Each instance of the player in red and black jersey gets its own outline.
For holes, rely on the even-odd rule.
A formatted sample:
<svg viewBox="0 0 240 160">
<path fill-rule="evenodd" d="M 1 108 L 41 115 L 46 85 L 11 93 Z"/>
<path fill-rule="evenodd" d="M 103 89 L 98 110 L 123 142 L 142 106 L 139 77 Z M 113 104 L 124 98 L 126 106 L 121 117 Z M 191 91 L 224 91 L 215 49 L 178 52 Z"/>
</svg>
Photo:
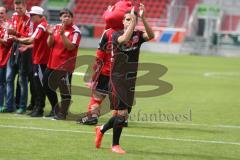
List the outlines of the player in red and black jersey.
<svg viewBox="0 0 240 160">
<path fill-rule="evenodd" d="M 102 109 L 100 114 L 100 107 L 106 96 L 109 92 L 108 85 L 109 86 L 110 67 L 110 63 L 112 48 L 112 34 L 115 32 L 123 29 L 123 25 L 122 22 L 126 11 L 131 10 L 132 6 L 132 2 L 129 0 L 120 0 L 113 6 L 109 6 L 109 7 L 105 12 L 103 16 L 106 23 L 106 29 L 102 35 L 102 36 L 99 43 L 99 47 L 96 53 L 96 61 L 94 67 L 95 73 L 92 77 L 92 82 L 88 83 L 88 86 L 92 89 L 92 93 L 89 105 L 88 106 L 88 111 L 86 115 L 86 116 L 77 121 L 83 124 L 90 125 L 94 125 L 98 123 L 98 118 L 100 115 L 105 113 L 109 111 L 109 106 L 106 106 L 106 108 Z"/>
<path fill-rule="evenodd" d="M 96 126 L 96 138 L 95 140 L 96 146 L 98 148 L 100 147 L 102 138 L 105 132 L 113 127 L 113 135 L 112 152 L 114 152 L 122 154 L 126 153 L 119 145 L 119 141 L 124 123 L 128 116 L 128 112 L 131 108 L 133 104 L 134 95 L 134 91 L 137 73 L 138 64 L 140 47 L 143 42 L 148 41 L 154 37 L 153 31 L 145 19 L 144 14 L 144 5 L 140 3 L 139 11 L 140 9 L 139 15 L 143 22 L 145 28 L 144 32 L 135 29 L 137 21 L 137 13 L 134 13 L 134 8 L 129 12 L 126 13 L 123 21 L 124 27 L 124 31 L 119 31 L 113 34 L 113 47 L 111 66 L 110 82 L 111 86 L 111 94 L 109 95 L 111 100 L 111 106 L 115 114 L 109 119 L 109 121 L 102 126 Z"/>
<path fill-rule="evenodd" d="M 88 112 L 86 117 L 81 118 L 79 122 L 86 125 L 94 125 L 98 123 L 98 118 L 100 115 L 100 106 L 108 93 L 109 80 L 110 72 L 110 63 L 112 46 L 111 43 L 112 39 L 112 35 L 116 30 L 111 28 L 106 30 L 105 30 L 101 38 L 99 43 L 99 47 L 96 53 L 96 60 L 95 64 L 93 68 L 95 71 L 94 75 L 92 76 L 92 80 L 89 84 L 88 82 L 90 88 L 92 89 L 92 93 L 89 105 L 88 106 Z"/>
</svg>

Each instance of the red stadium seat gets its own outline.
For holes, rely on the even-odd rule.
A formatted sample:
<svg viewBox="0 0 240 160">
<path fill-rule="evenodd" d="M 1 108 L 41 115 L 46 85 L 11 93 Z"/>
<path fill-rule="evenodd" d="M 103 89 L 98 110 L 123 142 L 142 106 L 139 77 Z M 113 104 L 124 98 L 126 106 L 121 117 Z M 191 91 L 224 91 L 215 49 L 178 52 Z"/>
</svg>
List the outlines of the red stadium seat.
<svg viewBox="0 0 240 160">
<path fill-rule="evenodd" d="M 240 20 L 240 16 L 236 15 L 224 15 L 224 16 L 221 28 L 222 31 L 237 31 L 238 27 L 238 24 Z"/>
<path fill-rule="evenodd" d="M 73 10 L 73 11 L 76 16 L 74 17 L 82 17 L 80 18 L 76 18 L 74 19 L 75 23 L 80 24 L 90 24 L 94 25 L 96 24 L 100 24 L 104 25 L 104 20 L 103 22 L 102 15 L 109 5 L 115 4 L 116 0 L 90 0 L 75 0 L 75 6 L 76 6 Z M 164 12 L 166 12 L 167 5 L 172 1 L 170 0 L 141 0 L 142 3 L 145 4 L 147 12 L 146 13 L 146 17 L 149 18 L 154 18 L 157 20 L 158 20 L 163 16 Z"/>
<path fill-rule="evenodd" d="M 27 7 L 28 11 L 32 6 L 41 5 L 41 4 L 43 0 L 29 0 L 27 1 L 26 1 L 28 8 Z M 14 9 L 13 6 L 13 0 L 2 0 L 3 5 L 8 9 L 6 10 L 13 10 Z"/>
<path fill-rule="evenodd" d="M 189 16 L 191 14 L 194 8 L 197 3 L 201 2 L 201 0 L 186 0 L 185 3 L 188 7 L 189 9 Z"/>
</svg>

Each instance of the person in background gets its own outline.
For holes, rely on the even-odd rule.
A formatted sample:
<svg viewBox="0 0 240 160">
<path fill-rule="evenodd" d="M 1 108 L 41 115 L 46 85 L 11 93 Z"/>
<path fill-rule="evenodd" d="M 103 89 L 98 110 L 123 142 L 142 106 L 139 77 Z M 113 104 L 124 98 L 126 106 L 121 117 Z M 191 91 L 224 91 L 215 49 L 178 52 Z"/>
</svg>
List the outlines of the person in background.
<svg viewBox="0 0 240 160">
<path fill-rule="evenodd" d="M 6 93 L 6 67 L 8 59 L 9 59 L 11 46 L 12 44 L 12 40 L 10 40 L 6 29 L 12 25 L 10 20 L 8 20 L 7 15 L 7 11 L 5 7 L 1 6 L 0 7 L 0 113 L 7 112 L 6 106 L 5 108 L 4 104 L 4 100 Z"/>
<path fill-rule="evenodd" d="M 62 23 L 57 25 L 53 27 L 49 26 L 47 30 L 49 34 L 47 41 L 48 46 L 51 48 L 49 59 L 46 70 L 43 77 L 43 81 L 44 89 L 52 107 L 52 111 L 51 111 L 49 116 L 54 116 L 54 119 L 61 120 L 65 120 L 70 106 L 71 100 L 71 84 L 72 74 L 74 70 L 75 66 L 78 49 L 80 43 L 81 37 L 81 33 L 78 27 L 73 24 L 73 13 L 69 9 L 65 8 L 59 12 L 60 19 Z M 59 105 L 58 99 L 56 91 L 59 88 L 61 96 L 61 101 Z"/>
<path fill-rule="evenodd" d="M 14 99 L 14 84 L 15 78 L 17 74 L 19 75 L 20 95 L 19 105 L 17 110 L 16 112 L 17 114 L 21 114 L 25 113 L 27 104 L 28 90 L 28 80 L 27 75 L 28 77 L 29 60 L 29 56 L 31 56 L 31 49 L 29 49 L 29 47 L 24 45 L 20 45 L 17 41 L 14 41 L 12 46 L 11 53 L 10 57 L 7 64 L 7 72 L 6 79 L 7 89 L 6 98 L 6 107 L 8 112 L 13 112 L 15 108 Z M 14 8 L 16 12 L 13 14 L 12 18 L 13 28 L 9 28 L 8 30 L 8 34 L 13 36 L 20 37 L 28 37 L 32 34 L 33 30 L 33 25 L 30 20 L 30 16 L 26 9 L 26 4 L 25 0 L 14 0 Z"/>
<path fill-rule="evenodd" d="M 47 39 L 49 35 L 47 31 L 47 28 L 48 24 L 43 14 L 44 13 L 44 9 L 38 6 L 33 6 L 30 12 L 29 12 L 31 19 L 32 22 L 37 26 L 34 32 L 31 37 L 23 38 L 16 38 L 15 40 L 22 44 L 33 44 L 32 63 L 33 61 L 33 76 L 34 74 L 33 81 L 35 93 L 35 106 L 33 110 L 30 115 L 32 117 L 42 117 L 44 112 L 43 110 L 45 106 L 45 93 L 43 89 L 43 75 L 45 71 L 48 61 L 50 50 L 50 49 L 47 44 Z"/>
</svg>

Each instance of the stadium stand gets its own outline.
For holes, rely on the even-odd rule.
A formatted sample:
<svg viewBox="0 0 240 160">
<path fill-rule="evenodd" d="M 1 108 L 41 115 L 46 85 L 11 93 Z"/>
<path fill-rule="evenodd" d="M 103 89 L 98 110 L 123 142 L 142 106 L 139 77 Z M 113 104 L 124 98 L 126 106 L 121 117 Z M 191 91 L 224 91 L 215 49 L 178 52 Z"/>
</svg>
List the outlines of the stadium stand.
<svg viewBox="0 0 240 160">
<path fill-rule="evenodd" d="M 183 27 L 184 25 L 184 23 L 186 19 L 188 16 L 189 18 L 192 13 L 194 9 L 197 4 L 201 3 L 201 0 L 185 0 L 183 4 L 183 7 L 182 6 L 180 13 L 179 11 L 178 17 L 175 24 L 175 27 Z M 187 8 L 187 16 L 186 13 L 186 9 Z M 186 6 L 186 8 L 185 7 L 184 6 Z M 185 17 L 186 15 L 187 17 Z"/>
<path fill-rule="evenodd" d="M 239 22 L 240 22 L 240 16 L 238 15 L 224 15 L 221 27 L 222 32 L 223 31 L 237 31 Z"/>
<path fill-rule="evenodd" d="M 75 23 L 80 24 L 85 24 L 98 25 L 104 24 L 103 20 L 102 19 L 103 12 L 108 8 L 106 7 L 113 4 L 117 1 L 113 0 L 112 1 L 106 0 L 75 0 L 75 4 L 76 4 L 73 10 L 75 15 L 75 20 L 74 18 Z M 167 5 L 170 4 L 171 0 L 141 0 L 141 2 L 145 4 L 147 12 L 146 13 L 146 17 L 150 19 L 150 23 L 152 21 L 153 23 L 163 17 L 167 10 Z"/>
<path fill-rule="evenodd" d="M 190 16 L 196 4 L 198 4 L 202 2 L 201 0 L 185 0 L 185 5 L 187 6 L 189 11 L 188 10 L 189 14 Z"/>
</svg>

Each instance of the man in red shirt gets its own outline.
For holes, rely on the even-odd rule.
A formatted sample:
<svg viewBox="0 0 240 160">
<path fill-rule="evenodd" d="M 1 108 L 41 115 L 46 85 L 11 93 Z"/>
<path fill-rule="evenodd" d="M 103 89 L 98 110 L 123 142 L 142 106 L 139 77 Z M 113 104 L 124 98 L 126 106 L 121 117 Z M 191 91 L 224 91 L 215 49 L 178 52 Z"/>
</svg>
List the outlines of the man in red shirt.
<svg viewBox="0 0 240 160">
<path fill-rule="evenodd" d="M 15 41 L 12 46 L 11 53 L 7 66 L 7 73 L 6 80 L 7 86 L 6 103 L 7 111 L 10 112 L 14 111 L 15 107 L 14 100 L 14 81 L 17 73 L 19 75 L 20 95 L 19 109 L 17 111 L 18 114 L 23 114 L 26 110 L 27 101 L 28 93 L 28 79 L 27 79 L 29 68 L 29 61 L 31 54 L 31 49 L 29 49 L 21 45 L 19 45 L 19 43 Z M 31 35 L 33 30 L 33 25 L 30 20 L 30 15 L 27 13 L 25 0 L 14 0 L 14 7 L 16 12 L 13 14 L 12 18 L 13 28 L 9 28 L 8 31 L 9 34 L 14 36 L 21 37 L 27 37 Z"/>
<path fill-rule="evenodd" d="M 81 38 L 81 33 L 78 27 L 73 24 L 73 16 L 72 12 L 68 9 L 64 8 L 60 12 L 59 16 L 62 24 L 58 24 L 54 27 L 48 27 L 49 36 L 47 41 L 48 45 L 51 49 L 49 59 L 46 70 L 44 74 L 43 81 L 45 91 L 52 106 L 53 107 L 51 112 L 55 119 L 60 119 L 65 120 L 71 100 L 71 80 L 73 71 L 74 71 L 77 53 Z M 58 105 L 58 98 L 56 92 L 57 87 L 60 89 L 61 97 L 61 105 Z M 53 114 L 56 110 L 55 115 Z M 57 106 L 61 106 L 60 108 Z"/>
<path fill-rule="evenodd" d="M 0 7 L 0 112 L 5 112 L 6 110 L 6 108 L 4 106 L 4 98 L 6 93 L 5 92 L 6 71 L 6 67 L 8 59 L 9 59 L 11 46 L 12 45 L 12 41 L 9 39 L 6 28 L 12 25 L 10 21 L 7 18 L 6 8 L 4 7 Z"/>
<path fill-rule="evenodd" d="M 43 77 L 48 61 L 50 50 L 50 49 L 47 44 L 47 39 L 49 35 L 46 29 L 48 25 L 46 20 L 44 16 L 43 15 L 44 10 L 41 7 L 37 6 L 33 6 L 31 9 L 30 13 L 31 21 L 37 26 L 34 32 L 31 37 L 25 38 L 16 38 L 17 41 L 24 44 L 33 44 L 33 51 L 32 55 L 33 67 L 33 72 L 34 76 L 33 78 L 35 93 L 36 93 L 35 98 L 35 107 L 29 116 L 34 117 L 39 117 L 43 116 L 43 109 L 45 106 L 45 94 L 43 88 L 43 80 L 42 82 Z"/>
</svg>

